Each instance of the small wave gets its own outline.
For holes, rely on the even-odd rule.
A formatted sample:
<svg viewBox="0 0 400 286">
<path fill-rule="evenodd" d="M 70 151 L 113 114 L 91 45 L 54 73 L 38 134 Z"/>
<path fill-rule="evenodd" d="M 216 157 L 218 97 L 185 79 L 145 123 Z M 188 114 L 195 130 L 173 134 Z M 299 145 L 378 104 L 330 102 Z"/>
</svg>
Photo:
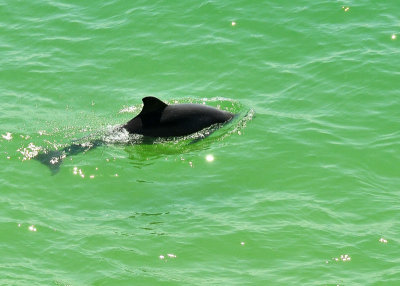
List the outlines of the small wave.
<svg viewBox="0 0 400 286">
<path fill-rule="evenodd" d="M 127 130 L 123 128 L 122 129 L 120 125 L 113 126 L 109 125 L 107 128 L 106 132 L 102 137 L 103 141 L 109 144 L 122 143 L 127 143 L 131 141 L 130 135 Z"/>
</svg>

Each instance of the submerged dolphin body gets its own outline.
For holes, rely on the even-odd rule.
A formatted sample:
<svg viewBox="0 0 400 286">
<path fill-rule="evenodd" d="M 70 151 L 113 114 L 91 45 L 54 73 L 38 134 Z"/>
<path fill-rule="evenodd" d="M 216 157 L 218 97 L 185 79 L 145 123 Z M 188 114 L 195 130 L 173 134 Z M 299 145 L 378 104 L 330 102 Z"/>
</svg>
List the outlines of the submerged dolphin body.
<svg viewBox="0 0 400 286">
<path fill-rule="evenodd" d="M 146 97 L 142 99 L 144 106 L 139 114 L 120 128 L 124 129 L 131 134 L 137 134 L 152 138 L 162 137 L 163 138 L 184 136 L 192 134 L 214 125 L 226 123 L 233 119 L 234 114 L 208 106 L 199 104 L 181 104 L 169 105 L 154 97 Z M 48 166 L 54 175 L 58 172 L 62 162 L 65 157 L 85 152 L 107 143 L 101 140 L 95 140 L 88 143 L 81 144 L 75 143 L 60 150 L 48 150 L 43 153 L 38 154 L 35 159 Z"/>
<path fill-rule="evenodd" d="M 234 116 L 234 114 L 224 111 L 208 106 L 199 104 L 182 104 L 168 105 L 157 98 L 153 97 L 146 97 L 142 99 L 144 104 L 143 108 L 139 115 L 138 115 L 123 126 L 130 134 L 139 134 L 151 137 L 175 137 L 188 135 L 194 133 L 218 123 L 224 123 L 231 120 Z"/>
</svg>

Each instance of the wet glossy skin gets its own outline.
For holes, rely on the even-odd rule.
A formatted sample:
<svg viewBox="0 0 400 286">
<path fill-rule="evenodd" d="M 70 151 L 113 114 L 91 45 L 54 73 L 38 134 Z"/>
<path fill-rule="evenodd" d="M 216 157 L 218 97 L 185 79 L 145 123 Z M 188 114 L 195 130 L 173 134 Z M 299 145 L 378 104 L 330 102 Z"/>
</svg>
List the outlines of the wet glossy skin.
<svg viewBox="0 0 400 286">
<path fill-rule="evenodd" d="M 144 98 L 143 100 L 145 104 L 141 113 L 123 126 L 129 133 L 136 134 L 140 134 L 152 137 L 167 137 L 182 136 L 191 134 L 218 123 L 223 123 L 232 119 L 234 115 L 231 113 L 208 106 L 199 104 L 185 104 L 167 105 L 155 98 Z"/>
</svg>

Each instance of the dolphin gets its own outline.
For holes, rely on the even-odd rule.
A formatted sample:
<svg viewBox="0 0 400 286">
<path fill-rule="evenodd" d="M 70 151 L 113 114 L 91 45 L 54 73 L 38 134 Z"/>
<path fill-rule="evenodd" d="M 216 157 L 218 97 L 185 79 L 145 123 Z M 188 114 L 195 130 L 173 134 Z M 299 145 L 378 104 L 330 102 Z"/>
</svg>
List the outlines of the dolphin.
<svg viewBox="0 0 400 286">
<path fill-rule="evenodd" d="M 135 117 L 124 125 L 122 127 L 132 134 L 139 134 L 150 137 L 176 137 L 189 135 L 216 124 L 221 124 L 229 121 L 235 116 L 232 113 L 220 110 L 216 108 L 200 104 L 179 104 L 169 105 L 155 97 L 144 97 L 142 100 L 144 105 L 140 113 Z"/>
<path fill-rule="evenodd" d="M 128 133 L 142 135 L 147 138 L 158 138 L 179 137 L 192 134 L 212 126 L 219 126 L 232 120 L 235 115 L 229 112 L 220 110 L 216 108 L 200 104 L 177 104 L 169 105 L 155 97 L 143 97 L 143 107 L 140 113 L 135 117 L 122 126 L 118 127 L 119 131 L 125 129 Z M 79 143 L 74 143 L 60 150 L 47 150 L 37 155 L 35 159 L 48 166 L 54 175 L 58 172 L 64 158 L 91 150 L 107 143 L 102 140 L 98 139 L 81 144 Z"/>
</svg>

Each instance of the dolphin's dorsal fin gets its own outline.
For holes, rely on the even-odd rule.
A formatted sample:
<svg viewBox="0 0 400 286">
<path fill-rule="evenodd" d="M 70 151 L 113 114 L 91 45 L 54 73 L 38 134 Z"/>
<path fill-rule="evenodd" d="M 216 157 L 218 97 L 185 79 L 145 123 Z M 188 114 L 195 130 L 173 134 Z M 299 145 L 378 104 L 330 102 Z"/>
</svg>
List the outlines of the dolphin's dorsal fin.
<svg viewBox="0 0 400 286">
<path fill-rule="evenodd" d="M 144 97 L 142 100 L 144 104 L 143 108 L 139 115 L 142 120 L 143 124 L 143 125 L 148 126 L 153 125 L 158 123 L 161 117 L 161 115 L 163 111 L 168 105 L 162 101 L 155 97 Z"/>
<path fill-rule="evenodd" d="M 167 105 L 167 104 L 155 97 L 144 97 L 142 100 L 144 104 L 143 108 L 140 114 L 143 115 L 151 113 L 161 113 Z"/>
</svg>

